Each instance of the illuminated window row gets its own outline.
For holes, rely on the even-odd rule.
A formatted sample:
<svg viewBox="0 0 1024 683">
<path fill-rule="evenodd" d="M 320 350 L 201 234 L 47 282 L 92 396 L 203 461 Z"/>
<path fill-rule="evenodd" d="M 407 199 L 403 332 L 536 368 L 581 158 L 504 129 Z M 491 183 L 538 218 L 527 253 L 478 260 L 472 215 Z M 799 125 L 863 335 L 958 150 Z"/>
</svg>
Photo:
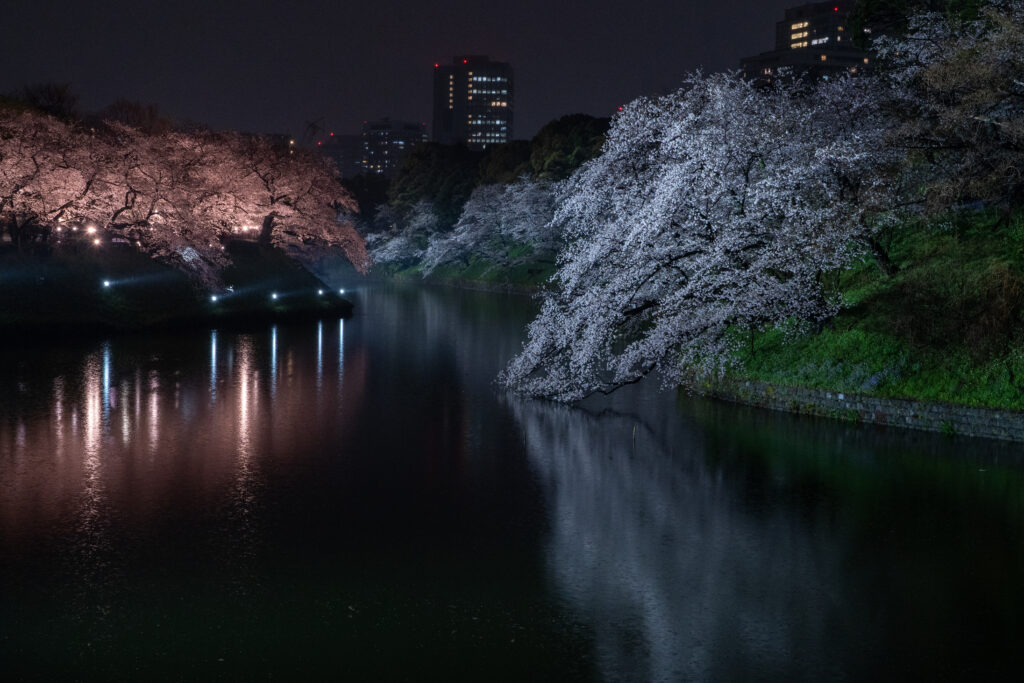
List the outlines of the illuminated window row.
<svg viewBox="0 0 1024 683">
<path fill-rule="evenodd" d="M 809 35 L 808 31 L 800 31 L 802 32 L 791 33 L 791 40 L 795 40 L 807 37 Z"/>
<path fill-rule="evenodd" d="M 802 22 L 792 24 L 791 30 L 796 30 L 806 28 L 810 25 L 808 21 L 804 21 Z"/>
<path fill-rule="evenodd" d="M 807 41 L 803 41 L 801 42 L 797 42 L 791 43 L 791 49 L 795 49 L 804 48 L 808 46 L 808 42 Z"/>
</svg>

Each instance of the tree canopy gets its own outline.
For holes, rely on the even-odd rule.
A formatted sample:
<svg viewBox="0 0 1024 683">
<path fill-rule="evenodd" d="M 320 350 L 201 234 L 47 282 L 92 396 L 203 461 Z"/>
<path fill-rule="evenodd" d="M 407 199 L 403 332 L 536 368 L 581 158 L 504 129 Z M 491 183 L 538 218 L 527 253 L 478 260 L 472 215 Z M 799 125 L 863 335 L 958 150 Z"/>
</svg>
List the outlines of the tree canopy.
<svg viewBox="0 0 1024 683">
<path fill-rule="evenodd" d="M 354 209 L 354 202 L 337 181 L 336 172 L 321 158 L 280 149 L 264 138 L 230 133 L 168 131 L 152 134 L 111 120 L 88 127 L 30 111 L 0 109 L 0 226 L 17 246 L 42 243 L 53 246 L 84 239 L 100 244 L 109 239 L 117 238 L 161 261 L 180 267 L 204 284 L 213 285 L 227 260 L 223 240 L 247 234 L 296 255 L 320 246 L 340 246 L 358 270 L 367 268 L 366 246 L 350 224 L 338 221 L 339 211 Z"/>
</svg>

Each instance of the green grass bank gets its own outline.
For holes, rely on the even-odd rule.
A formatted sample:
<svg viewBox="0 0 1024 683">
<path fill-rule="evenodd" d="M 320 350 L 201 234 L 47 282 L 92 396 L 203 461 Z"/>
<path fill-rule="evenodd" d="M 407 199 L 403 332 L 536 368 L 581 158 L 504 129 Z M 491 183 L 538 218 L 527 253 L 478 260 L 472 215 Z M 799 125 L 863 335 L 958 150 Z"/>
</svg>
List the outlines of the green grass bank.
<svg viewBox="0 0 1024 683">
<path fill-rule="evenodd" d="M 888 276 L 868 257 L 846 270 L 824 276 L 828 293 L 844 297 L 845 309 L 819 329 L 774 329 L 763 332 L 738 334 L 738 358 L 725 375 L 728 380 L 751 380 L 784 386 L 1017 411 L 1024 410 L 1024 215 L 1020 211 L 1007 220 L 995 215 L 977 214 L 902 226 L 881 238 L 896 271 Z"/>
</svg>

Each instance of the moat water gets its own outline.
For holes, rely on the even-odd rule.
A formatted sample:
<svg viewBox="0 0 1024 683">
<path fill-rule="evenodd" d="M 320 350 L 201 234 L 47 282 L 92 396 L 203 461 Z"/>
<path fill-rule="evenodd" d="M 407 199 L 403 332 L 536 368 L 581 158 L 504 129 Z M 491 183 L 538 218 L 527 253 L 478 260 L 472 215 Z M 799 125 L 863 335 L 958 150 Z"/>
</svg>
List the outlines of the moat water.
<svg viewBox="0 0 1024 683">
<path fill-rule="evenodd" d="M 25 345 L 8 339 L 0 369 L 0 678 L 7 680 L 298 680 L 763 681 L 1017 679 L 1024 665 L 1024 447 L 796 417 L 681 396 L 651 381 L 572 407 L 516 399 L 494 384 L 495 375 L 519 348 L 536 303 L 524 297 L 434 289 L 366 287 L 356 292 L 357 315 L 349 320 Z"/>
</svg>

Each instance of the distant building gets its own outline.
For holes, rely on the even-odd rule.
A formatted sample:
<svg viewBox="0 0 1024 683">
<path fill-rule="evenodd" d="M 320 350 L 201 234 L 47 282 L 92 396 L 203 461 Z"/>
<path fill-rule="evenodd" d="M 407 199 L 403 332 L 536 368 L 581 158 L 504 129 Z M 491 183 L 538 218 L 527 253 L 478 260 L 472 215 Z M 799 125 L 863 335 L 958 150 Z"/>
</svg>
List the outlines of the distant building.
<svg viewBox="0 0 1024 683">
<path fill-rule="evenodd" d="M 513 72 L 510 63 L 492 61 L 486 56 L 455 56 L 451 65 L 434 64 L 432 140 L 446 144 L 464 143 L 471 149 L 480 150 L 492 145 L 506 143 L 512 139 L 514 102 Z"/>
<path fill-rule="evenodd" d="M 336 135 L 330 132 L 318 145 L 318 149 L 321 153 L 334 161 L 342 178 L 351 178 L 363 173 L 363 136 L 359 134 L 348 134 Z"/>
<path fill-rule="evenodd" d="M 364 173 L 384 175 L 390 177 L 399 169 L 406 154 L 417 145 L 427 141 L 426 124 L 398 121 L 385 118 L 379 120 L 364 122 L 361 136 L 362 144 L 362 169 Z"/>
<path fill-rule="evenodd" d="M 814 77 L 837 73 L 856 73 L 870 62 L 865 52 L 854 45 L 853 35 L 848 23 L 849 17 L 855 3 L 853 0 L 834 0 L 830 2 L 811 3 L 785 10 L 785 19 L 776 23 L 776 42 L 774 50 L 742 59 L 739 64 L 744 76 L 751 79 L 770 79 L 775 76 L 780 68 L 789 68 L 794 74 L 808 74 Z"/>
</svg>

